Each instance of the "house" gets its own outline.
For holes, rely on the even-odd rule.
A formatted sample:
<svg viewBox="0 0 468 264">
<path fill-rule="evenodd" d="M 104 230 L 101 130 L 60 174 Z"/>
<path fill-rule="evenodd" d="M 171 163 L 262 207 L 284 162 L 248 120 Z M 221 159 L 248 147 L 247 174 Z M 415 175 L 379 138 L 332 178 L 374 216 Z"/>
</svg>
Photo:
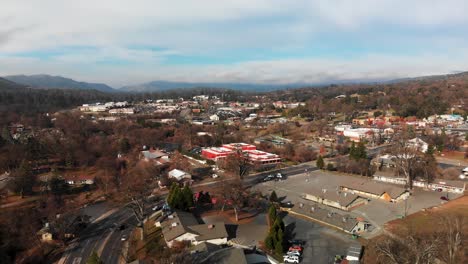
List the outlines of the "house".
<svg viewBox="0 0 468 264">
<path fill-rule="evenodd" d="M 381 155 L 377 157 L 371 161 L 371 164 L 380 168 L 382 167 L 391 168 L 396 166 L 396 161 L 395 163 L 396 158 L 395 156 L 387 154 L 383 155 Z"/>
<path fill-rule="evenodd" d="M 152 161 L 156 162 L 160 164 L 166 163 L 170 161 L 169 154 L 163 151 L 151 148 L 148 150 L 144 150 L 140 152 L 140 159 L 142 159 L 146 161 Z"/>
<path fill-rule="evenodd" d="M 49 224 L 50 223 L 46 223 L 43 228 L 40 229 L 37 233 L 40 237 L 41 241 L 46 242 L 51 241 L 54 239 L 54 235 L 52 230 Z"/>
<path fill-rule="evenodd" d="M 168 177 L 171 178 L 178 180 L 176 181 L 181 181 L 183 179 L 189 179 L 189 180 L 193 177 L 190 174 L 181 170 L 175 169 L 172 170 L 168 172 Z"/>
<path fill-rule="evenodd" d="M 227 231 L 223 222 L 217 222 L 213 224 L 199 224 L 195 217 L 191 213 L 180 211 L 175 211 L 160 222 L 156 222 L 156 226 L 162 228 L 162 233 L 166 242 L 169 247 L 172 247 L 174 243 L 178 241 L 180 242 L 187 241 L 194 245 L 197 245 L 203 242 L 205 242 L 217 245 L 222 245 L 227 243 Z"/>
<path fill-rule="evenodd" d="M 62 177 L 64 178 L 64 179 L 67 184 L 76 186 L 85 185 L 90 185 L 94 184 L 94 180 L 95 178 L 94 176 L 86 175 L 67 175 Z"/>
<path fill-rule="evenodd" d="M 209 118 L 210 120 L 215 121 L 219 121 L 220 119 L 220 117 L 218 115 L 214 114 L 215 115 L 211 115 Z"/>
<path fill-rule="evenodd" d="M 412 148 L 418 151 L 426 153 L 428 149 L 429 144 L 419 138 L 416 137 L 416 138 L 409 140 L 408 139 L 407 146 Z"/>
</svg>

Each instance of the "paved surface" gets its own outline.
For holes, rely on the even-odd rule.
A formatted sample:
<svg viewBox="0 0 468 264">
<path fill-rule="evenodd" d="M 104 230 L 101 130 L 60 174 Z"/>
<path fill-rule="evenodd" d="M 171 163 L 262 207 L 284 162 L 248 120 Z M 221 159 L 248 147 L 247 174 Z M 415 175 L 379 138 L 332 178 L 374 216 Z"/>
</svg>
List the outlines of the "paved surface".
<svg viewBox="0 0 468 264">
<path fill-rule="evenodd" d="M 365 217 L 375 228 L 371 234 L 363 235 L 372 237 L 380 232 L 383 224 L 391 220 L 396 219 L 406 214 L 412 214 L 422 209 L 442 204 L 440 198 L 444 193 L 423 190 L 415 187 L 412 196 L 405 202 L 392 203 L 381 200 L 372 200 L 366 205 L 361 206 L 349 212 L 353 216 Z M 302 173 L 290 176 L 287 180 L 275 182 L 267 182 L 259 184 L 253 187 L 265 193 L 269 193 L 274 189 L 279 197 L 284 197 L 284 201 L 290 201 L 294 204 L 304 201 L 301 197 L 308 189 L 315 188 L 325 188 L 331 191 L 335 191 L 337 186 L 342 182 L 351 181 L 356 177 L 321 171 L 317 170 L 309 173 Z M 461 195 L 450 194 L 450 199 L 453 199 Z M 370 177 L 368 181 L 373 181 Z"/>
<path fill-rule="evenodd" d="M 61 259 L 58 263 L 65 263 L 76 264 L 85 263 L 91 254 L 95 251 L 99 253 L 104 263 L 119 263 L 121 256 L 121 251 L 124 241 L 121 241 L 121 236 L 125 234 L 128 237 L 131 232 L 131 226 L 135 226 L 136 222 L 128 208 L 121 208 L 107 217 L 89 225 L 81 234 L 80 237 L 71 242 L 71 243 L 64 253 Z M 87 213 L 96 219 L 102 214 L 106 212 L 107 205 L 103 203 L 83 209 L 83 213 Z M 119 226 L 125 223 L 128 228 L 120 230 L 114 226 Z"/>
<path fill-rule="evenodd" d="M 346 235 L 341 232 L 330 229 L 313 222 L 294 217 L 287 215 L 284 219 L 285 225 L 287 230 L 291 230 L 295 239 L 300 239 L 305 241 L 303 257 L 301 263 L 326 264 L 334 263 L 333 262 L 335 255 L 345 255 L 349 246 L 357 241 L 351 239 L 350 235 Z"/>
</svg>

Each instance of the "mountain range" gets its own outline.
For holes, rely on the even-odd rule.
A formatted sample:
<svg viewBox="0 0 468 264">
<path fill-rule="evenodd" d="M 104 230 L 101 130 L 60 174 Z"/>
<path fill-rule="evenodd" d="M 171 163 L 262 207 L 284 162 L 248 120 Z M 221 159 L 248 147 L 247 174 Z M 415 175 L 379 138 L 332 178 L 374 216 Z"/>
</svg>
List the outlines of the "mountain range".
<svg viewBox="0 0 468 264">
<path fill-rule="evenodd" d="M 54 76 L 42 74 L 37 75 L 16 75 L 6 76 L 2 78 L 20 84 L 32 87 L 32 88 L 51 89 L 73 89 L 90 90 L 92 89 L 104 92 L 116 92 L 117 90 L 105 84 L 97 83 L 93 83 L 81 82 L 59 76 Z"/>
<path fill-rule="evenodd" d="M 221 88 L 244 91 L 266 92 L 270 91 L 302 87 L 309 85 L 304 83 L 280 84 L 267 84 L 245 83 L 233 83 L 225 82 L 227 83 L 217 82 L 210 83 L 196 82 L 178 82 L 164 81 L 160 80 L 136 85 L 124 86 L 119 90 L 130 92 L 156 92 L 177 89 L 202 88 Z"/>
<path fill-rule="evenodd" d="M 48 89 L 65 89 L 94 90 L 113 93 L 116 92 L 162 92 L 177 89 L 204 88 L 217 88 L 230 89 L 240 91 L 265 92 L 288 89 L 306 87 L 329 85 L 331 83 L 317 83 L 313 84 L 303 83 L 277 84 L 238 83 L 230 82 L 215 82 L 211 83 L 205 82 L 176 82 L 159 80 L 135 85 L 129 85 L 116 89 L 101 83 L 92 83 L 76 81 L 72 79 L 59 76 L 54 76 L 42 74 L 38 75 L 13 75 L 3 77 L 3 82 L 8 81 L 34 88 Z M 406 78 L 384 81 L 362 82 L 365 83 L 395 83 L 413 81 L 432 80 L 444 78 L 467 78 L 468 72 L 460 72 L 454 74 L 425 76 L 410 78 Z M 335 82 L 335 84 L 358 83 L 358 81 L 350 81 L 348 82 Z"/>
</svg>

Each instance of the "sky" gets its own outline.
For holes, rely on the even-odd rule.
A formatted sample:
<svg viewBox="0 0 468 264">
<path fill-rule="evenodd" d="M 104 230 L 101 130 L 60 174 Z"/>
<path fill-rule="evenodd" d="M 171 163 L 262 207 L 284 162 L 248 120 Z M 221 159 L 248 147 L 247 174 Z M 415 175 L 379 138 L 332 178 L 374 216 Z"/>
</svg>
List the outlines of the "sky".
<svg viewBox="0 0 468 264">
<path fill-rule="evenodd" d="M 0 76 L 19 74 L 43 74 L 58 75 L 82 81 L 101 82 L 117 87 L 157 80 L 196 82 L 298 83 L 331 83 L 340 81 L 368 81 L 451 73 L 468 70 L 468 1 L 464 0 L 219 0 L 130 0 L 82 0 L 78 1 L 50 0 L 0 0 Z"/>
</svg>

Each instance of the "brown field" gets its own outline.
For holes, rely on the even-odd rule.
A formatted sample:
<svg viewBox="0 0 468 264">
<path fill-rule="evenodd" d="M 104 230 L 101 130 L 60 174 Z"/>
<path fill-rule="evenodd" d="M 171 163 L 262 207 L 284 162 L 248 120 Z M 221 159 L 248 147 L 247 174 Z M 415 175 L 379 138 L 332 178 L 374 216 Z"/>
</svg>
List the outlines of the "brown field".
<svg viewBox="0 0 468 264">
<path fill-rule="evenodd" d="M 441 217 L 449 215 L 451 216 L 460 215 L 465 219 L 468 219 L 468 196 L 464 195 L 443 205 L 415 213 L 405 218 L 392 221 L 386 224 L 385 229 L 396 235 L 404 233 L 407 227 L 413 229 L 416 233 L 424 235 L 425 234 L 431 234 L 435 232 L 439 226 L 439 222 Z M 364 244 L 366 249 L 364 253 L 363 263 L 378 263 L 378 256 L 372 246 L 379 241 L 386 238 L 382 235 L 367 241 Z M 468 239 L 468 221 L 465 220 L 464 231 L 464 240 Z M 465 252 L 465 256 L 468 257 L 468 252 Z"/>
</svg>

